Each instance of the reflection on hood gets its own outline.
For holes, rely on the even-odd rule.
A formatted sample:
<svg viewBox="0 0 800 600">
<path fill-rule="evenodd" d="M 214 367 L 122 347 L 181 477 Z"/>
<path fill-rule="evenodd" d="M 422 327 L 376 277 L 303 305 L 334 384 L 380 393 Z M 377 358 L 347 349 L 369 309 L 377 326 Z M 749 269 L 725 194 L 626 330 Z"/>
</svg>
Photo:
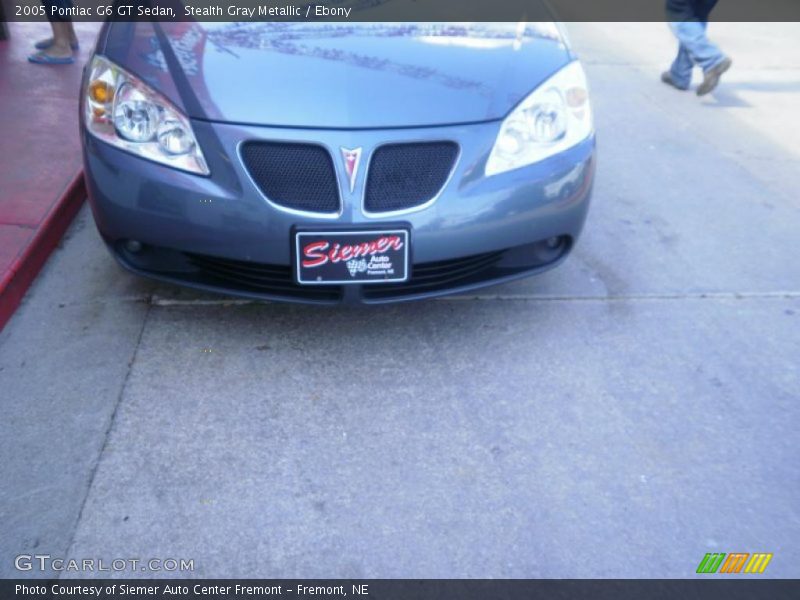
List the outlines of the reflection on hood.
<svg viewBox="0 0 800 600">
<path fill-rule="evenodd" d="M 171 53 L 191 88 L 177 90 L 184 101 L 189 93 L 197 102 L 183 102 L 185 106 L 199 106 L 193 117 L 275 125 L 304 125 L 332 127 L 358 127 L 409 126 L 481 121 L 500 118 L 555 69 L 567 61 L 568 52 L 556 26 L 551 23 L 363 23 L 297 23 L 291 22 L 219 23 L 159 23 L 169 47 L 163 49 L 154 30 L 150 36 L 138 36 L 129 58 L 152 72 L 140 75 L 149 81 L 160 80 L 170 71 L 166 53 Z M 309 111 L 320 98 L 336 100 L 339 107 L 320 121 L 308 123 Z M 408 104 L 422 104 L 421 108 L 409 109 Z M 362 96 L 372 97 L 372 105 L 367 104 Z M 315 120 L 320 118 L 319 110 L 312 110 Z"/>
</svg>

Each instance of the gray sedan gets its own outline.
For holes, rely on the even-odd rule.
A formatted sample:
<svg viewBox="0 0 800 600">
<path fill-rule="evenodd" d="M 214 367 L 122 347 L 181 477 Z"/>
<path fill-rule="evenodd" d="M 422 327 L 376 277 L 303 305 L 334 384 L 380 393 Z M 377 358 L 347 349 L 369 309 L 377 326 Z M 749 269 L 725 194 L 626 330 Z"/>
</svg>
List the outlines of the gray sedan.
<svg viewBox="0 0 800 600">
<path fill-rule="evenodd" d="M 324 304 L 397 302 L 465 291 L 542 272 L 561 262 L 575 245 L 586 217 L 595 169 L 595 137 L 586 77 L 560 26 L 552 23 L 503 24 L 167 23 L 107 23 L 84 75 L 81 109 L 83 152 L 90 201 L 98 229 L 117 261 L 135 273 L 179 284 L 248 297 Z"/>
</svg>

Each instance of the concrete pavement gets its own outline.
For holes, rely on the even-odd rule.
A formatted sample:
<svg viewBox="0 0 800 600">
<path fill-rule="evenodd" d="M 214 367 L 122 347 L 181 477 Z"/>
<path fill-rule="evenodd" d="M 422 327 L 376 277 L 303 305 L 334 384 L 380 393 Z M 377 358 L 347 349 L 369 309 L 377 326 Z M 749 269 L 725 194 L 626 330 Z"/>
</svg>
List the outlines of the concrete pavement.
<svg viewBox="0 0 800 600">
<path fill-rule="evenodd" d="M 75 557 L 195 559 L 195 575 L 211 577 L 691 577 L 704 552 L 773 552 L 766 577 L 797 577 L 800 563 L 800 450 L 798 440 L 800 374 L 800 208 L 796 187 L 800 151 L 773 128 L 792 119 L 800 64 L 774 62 L 797 51 L 798 25 L 775 25 L 769 53 L 749 44 L 745 24 L 718 25 L 735 60 L 774 80 L 769 90 L 749 88 L 736 68 L 715 97 L 704 100 L 666 88 L 657 77 L 672 43 L 663 24 L 621 31 L 613 25 L 575 25 L 570 28 L 593 85 L 601 154 L 594 205 L 576 252 L 561 268 L 540 277 L 463 298 L 394 307 L 330 310 L 236 302 L 143 281 L 121 272 L 106 254 L 85 210 L 0 338 L 0 529 L 0 576 L 14 576 L 13 556 L 36 552 Z M 725 101 L 734 94 L 747 104 Z"/>
</svg>

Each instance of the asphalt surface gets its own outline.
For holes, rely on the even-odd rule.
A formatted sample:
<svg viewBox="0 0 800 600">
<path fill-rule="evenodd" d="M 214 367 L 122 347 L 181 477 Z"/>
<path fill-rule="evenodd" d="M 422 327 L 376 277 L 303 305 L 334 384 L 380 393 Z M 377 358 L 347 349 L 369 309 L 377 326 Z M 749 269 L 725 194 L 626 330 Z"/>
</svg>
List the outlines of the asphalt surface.
<svg viewBox="0 0 800 600">
<path fill-rule="evenodd" d="M 706 99 L 668 89 L 657 78 L 673 48 L 664 25 L 571 25 L 573 41 L 585 59 L 593 87 L 600 155 L 594 202 L 584 235 L 567 263 L 543 276 L 462 298 L 391 307 L 328 310 L 227 300 L 140 280 L 121 271 L 104 250 L 85 209 L 0 338 L 0 577 L 49 574 L 14 570 L 13 557 L 24 553 L 79 558 L 193 558 L 197 577 L 691 577 L 705 552 L 773 552 L 765 577 L 800 577 L 800 198 L 800 152 L 796 108 L 800 93 L 799 25 L 712 26 L 736 62 L 717 93 Z"/>
</svg>

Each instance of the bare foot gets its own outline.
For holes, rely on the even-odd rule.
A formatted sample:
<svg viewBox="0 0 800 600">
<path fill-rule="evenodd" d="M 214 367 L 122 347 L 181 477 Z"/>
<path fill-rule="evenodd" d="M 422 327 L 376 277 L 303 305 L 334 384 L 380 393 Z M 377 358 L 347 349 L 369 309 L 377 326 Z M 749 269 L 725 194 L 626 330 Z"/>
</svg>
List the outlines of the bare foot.
<svg viewBox="0 0 800 600">
<path fill-rule="evenodd" d="M 60 45 L 54 44 L 46 50 L 42 51 L 42 53 L 57 58 L 62 58 L 71 57 L 72 53 L 71 48 L 67 45 Z"/>
<path fill-rule="evenodd" d="M 51 48 L 54 44 L 54 38 L 50 37 L 39 41 L 33 46 L 38 50 L 46 50 Z M 73 50 L 77 50 L 79 47 L 79 43 L 76 36 L 72 36 L 70 40 L 70 48 Z"/>
</svg>

